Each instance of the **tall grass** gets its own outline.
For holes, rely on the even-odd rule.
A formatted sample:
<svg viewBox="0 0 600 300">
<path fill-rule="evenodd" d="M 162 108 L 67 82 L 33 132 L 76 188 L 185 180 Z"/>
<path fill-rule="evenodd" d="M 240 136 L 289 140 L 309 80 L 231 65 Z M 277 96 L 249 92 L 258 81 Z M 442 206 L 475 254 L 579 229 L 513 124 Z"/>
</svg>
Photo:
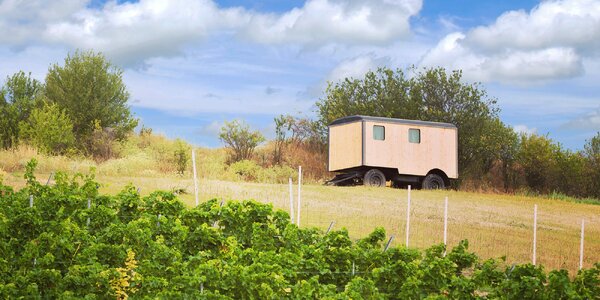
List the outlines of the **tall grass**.
<svg viewBox="0 0 600 300">
<path fill-rule="evenodd" d="M 187 149 L 192 146 L 182 141 L 169 139 L 161 135 L 151 134 L 134 134 L 129 137 L 127 141 L 112 145 L 112 150 L 114 157 L 103 160 L 95 160 L 81 156 L 55 156 L 47 155 L 28 145 L 20 145 L 16 148 L 5 150 L 0 150 L 0 169 L 2 173 L 13 174 L 22 173 L 28 161 L 34 158 L 38 161 L 38 172 L 47 174 L 59 171 L 70 173 L 88 173 L 92 168 L 97 175 L 114 176 L 125 176 L 160 177 L 177 174 L 177 158 L 176 153 L 182 145 Z M 286 165 L 267 166 L 259 164 L 258 154 L 256 160 L 238 162 L 231 165 L 226 164 L 228 155 L 227 150 L 222 148 L 218 149 L 196 148 L 198 177 L 239 182 L 242 181 L 250 181 L 268 183 L 280 183 L 287 182 L 288 177 L 296 177 L 296 170 Z M 188 149 L 187 154 L 187 166 L 182 176 L 187 176 L 192 173 L 191 154 Z M 305 182 L 311 182 L 312 176 Z M 264 147 L 261 151 L 268 152 Z"/>
<path fill-rule="evenodd" d="M 96 167 L 96 163 L 94 161 L 80 157 L 52 156 L 44 154 L 32 147 L 27 145 L 20 145 L 15 148 L 6 150 L 0 150 L 0 168 L 4 170 L 5 172 L 10 173 L 23 171 L 28 161 L 34 158 L 39 162 L 38 167 L 38 171 L 47 173 L 52 171 L 75 172 L 87 172 L 90 167 Z"/>
<path fill-rule="evenodd" d="M 176 169 L 175 160 L 176 142 L 160 135 L 133 135 L 125 142 L 113 144 L 115 157 L 99 161 L 81 156 L 57 156 L 47 155 L 28 145 L 20 145 L 14 148 L 0 151 L 0 168 L 8 173 L 23 172 L 27 162 L 34 157 L 38 162 L 38 172 L 47 173 L 59 171 L 71 173 L 76 172 L 87 172 L 92 168 L 96 169 L 97 174 L 107 175 L 148 176 L 160 176 L 171 173 L 175 173 Z"/>
</svg>

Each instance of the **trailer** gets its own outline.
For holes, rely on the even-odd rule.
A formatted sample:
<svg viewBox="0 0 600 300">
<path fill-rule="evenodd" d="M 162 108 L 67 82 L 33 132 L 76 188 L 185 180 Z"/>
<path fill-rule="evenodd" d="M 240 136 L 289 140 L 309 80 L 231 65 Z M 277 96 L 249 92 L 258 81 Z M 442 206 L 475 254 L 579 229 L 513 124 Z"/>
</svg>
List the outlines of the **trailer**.
<svg viewBox="0 0 600 300">
<path fill-rule="evenodd" d="M 443 189 L 449 185 L 449 180 L 458 178 L 458 131 L 456 125 L 445 123 L 355 115 L 337 119 L 328 125 L 328 171 L 339 173 L 327 184 L 334 185 L 351 185 L 362 184 L 370 186 L 385 186 L 389 180 L 394 185 L 400 186 L 410 184 L 420 186 L 425 189 Z"/>
</svg>

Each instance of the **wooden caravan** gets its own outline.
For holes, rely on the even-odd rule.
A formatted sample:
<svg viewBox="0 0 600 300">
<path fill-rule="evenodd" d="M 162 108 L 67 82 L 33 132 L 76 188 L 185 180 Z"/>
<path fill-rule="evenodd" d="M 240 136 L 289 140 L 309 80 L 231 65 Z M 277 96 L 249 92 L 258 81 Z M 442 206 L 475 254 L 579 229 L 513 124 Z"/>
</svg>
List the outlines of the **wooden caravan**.
<svg viewBox="0 0 600 300">
<path fill-rule="evenodd" d="M 373 186 L 385 186 L 387 181 L 391 181 L 395 184 L 420 184 L 427 189 L 443 188 L 447 186 L 449 179 L 454 179 L 458 177 L 458 137 L 457 128 L 454 124 L 365 116 L 350 116 L 335 120 L 329 126 L 329 139 L 328 168 L 330 172 L 340 173 L 328 183 L 337 185 L 358 184 L 362 183 Z"/>
</svg>

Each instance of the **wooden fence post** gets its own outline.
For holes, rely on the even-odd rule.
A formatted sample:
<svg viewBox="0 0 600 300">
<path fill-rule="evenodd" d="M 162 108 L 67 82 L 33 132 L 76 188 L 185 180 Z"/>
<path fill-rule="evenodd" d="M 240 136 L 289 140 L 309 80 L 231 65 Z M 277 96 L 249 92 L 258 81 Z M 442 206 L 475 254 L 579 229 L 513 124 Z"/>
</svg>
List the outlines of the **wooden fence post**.
<svg viewBox="0 0 600 300">
<path fill-rule="evenodd" d="M 192 157 L 193 171 L 193 175 L 195 190 L 195 205 L 198 206 L 199 204 L 198 187 L 197 176 L 196 165 L 195 152 L 193 148 L 192 149 Z"/>
<path fill-rule="evenodd" d="M 394 235 L 391 235 L 383 251 L 385 251 L 383 252 L 387 251 L 391 244 L 394 238 Z"/>
<path fill-rule="evenodd" d="M 293 178 L 289 177 L 289 190 L 290 216 L 290 221 L 293 225 L 294 223 L 294 219 L 293 194 L 293 184 L 292 179 Z"/>
<path fill-rule="evenodd" d="M 537 236 L 537 204 L 535 204 L 534 207 L 534 215 L 533 234 L 533 247 L 532 264 L 535 265 L 536 265 L 536 256 Z"/>
<path fill-rule="evenodd" d="M 406 240 L 405 244 L 407 248 L 409 245 L 409 239 L 410 225 L 410 221 L 411 201 L 411 185 L 408 185 L 407 209 L 406 228 Z"/>
<path fill-rule="evenodd" d="M 87 200 L 87 209 L 89 210 L 91 207 L 91 200 L 89 197 Z M 90 218 L 89 216 L 87 217 L 86 226 L 88 226 L 89 228 L 90 222 Z"/>
<path fill-rule="evenodd" d="M 447 248 L 447 228 L 448 210 L 448 198 L 446 195 L 445 199 L 444 208 L 444 225 L 443 240 L 445 247 L 444 253 L 444 257 L 446 256 Z"/>
<path fill-rule="evenodd" d="M 298 187 L 297 210 L 297 214 L 296 223 L 298 227 L 300 227 L 300 223 L 301 205 L 301 192 L 302 172 L 302 168 L 303 167 L 299 166 L 298 171 Z"/>
<path fill-rule="evenodd" d="M 579 267 L 580 271 L 583 267 L 583 263 L 584 245 L 584 219 L 582 219 L 581 224 L 581 233 L 580 248 L 580 252 Z"/>
<path fill-rule="evenodd" d="M 331 230 L 335 224 L 335 221 L 332 221 L 329 226 L 326 232 L 327 235 Z"/>
</svg>

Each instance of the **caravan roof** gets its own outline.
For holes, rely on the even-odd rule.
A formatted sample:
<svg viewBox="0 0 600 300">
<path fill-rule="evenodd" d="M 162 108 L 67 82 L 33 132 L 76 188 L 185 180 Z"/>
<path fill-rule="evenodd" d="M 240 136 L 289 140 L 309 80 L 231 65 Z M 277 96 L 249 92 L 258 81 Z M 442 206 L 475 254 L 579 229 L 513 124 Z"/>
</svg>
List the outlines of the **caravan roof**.
<svg viewBox="0 0 600 300">
<path fill-rule="evenodd" d="M 365 120 L 366 121 L 372 121 L 390 123 L 406 124 L 422 126 L 438 127 L 447 128 L 457 128 L 455 125 L 448 123 L 415 120 L 400 119 L 394 118 L 378 117 L 358 115 L 349 116 L 337 119 L 330 123 L 329 126 Z"/>
</svg>

